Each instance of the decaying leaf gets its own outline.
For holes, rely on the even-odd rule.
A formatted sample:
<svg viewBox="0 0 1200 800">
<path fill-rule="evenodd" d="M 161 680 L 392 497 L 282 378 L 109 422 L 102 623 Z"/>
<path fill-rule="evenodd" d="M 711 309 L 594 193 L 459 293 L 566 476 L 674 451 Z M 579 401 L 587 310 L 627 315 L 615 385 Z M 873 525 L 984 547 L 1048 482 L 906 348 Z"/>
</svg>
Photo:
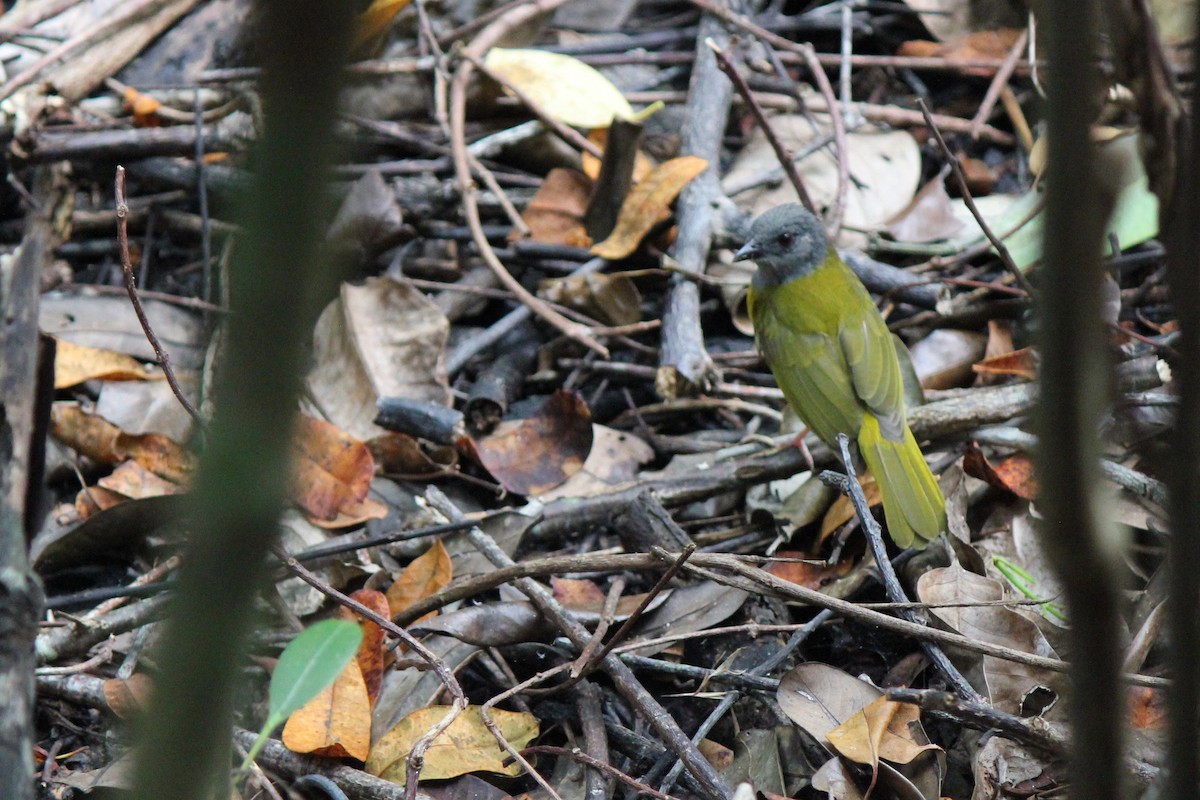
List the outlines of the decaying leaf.
<svg viewBox="0 0 1200 800">
<path fill-rule="evenodd" d="M 657 167 L 642 181 L 633 188 L 622 205 L 616 227 L 608 238 L 592 247 L 591 253 L 610 260 L 617 260 L 631 255 L 654 226 L 668 218 L 670 205 L 684 187 L 708 167 L 707 160 L 694 156 L 682 156 L 665 162 Z"/>
<path fill-rule="evenodd" d="M 513 776 L 520 774 L 520 764 L 504 765 L 508 755 L 484 725 L 479 706 L 468 706 L 441 735 L 436 738 L 425 754 L 425 763 L 420 775 L 422 780 L 447 779 L 478 770 Z M 421 708 L 408 715 L 373 746 L 365 765 L 366 772 L 399 783 L 404 783 L 407 756 L 415 742 L 446 716 L 451 707 L 438 705 Z M 530 743 L 538 734 L 538 721 L 532 714 L 491 709 L 489 715 L 510 744 L 518 750 Z"/>
<path fill-rule="evenodd" d="M 967 474 L 984 481 L 993 486 L 1028 500 L 1036 499 L 1039 491 L 1032 458 L 1023 453 L 1017 453 L 1005 459 L 997 465 L 993 465 L 979 447 L 972 442 L 965 453 L 963 468 Z"/>
<path fill-rule="evenodd" d="M 450 398 L 444 371 L 444 351 L 450 323 L 435 304 L 419 290 L 404 281 L 383 277 L 369 279 L 361 285 L 343 284 L 338 298 L 329 304 L 321 314 L 313 334 L 313 366 L 306 379 L 307 387 L 320 411 L 311 415 L 324 417 L 349 434 L 364 441 L 387 432 L 374 424 L 379 397 L 401 397 L 447 404 Z"/>
<path fill-rule="evenodd" d="M 361 509 L 374 475 L 374 460 L 365 444 L 329 423 L 301 415 L 298 420 L 294 442 L 293 475 L 293 496 L 295 503 L 315 522 L 336 520 L 339 514 Z"/>
<path fill-rule="evenodd" d="M 571 169 L 557 167 L 551 169 L 521 215 L 530 231 L 529 237 L 532 241 L 578 247 L 589 247 L 592 242 L 583 222 L 592 190 L 592 180 L 583 174 Z M 509 238 L 517 238 L 515 230 Z"/>
<path fill-rule="evenodd" d="M 500 484 L 510 491 L 522 495 L 535 495 L 559 485 L 582 467 L 592 446 L 592 427 L 590 411 L 580 396 L 570 390 L 557 390 L 535 415 L 522 420 L 501 422 L 489 436 L 470 440 L 480 462 Z"/>
<path fill-rule="evenodd" d="M 598 71 L 574 57 L 542 50 L 491 48 L 483 61 L 487 69 L 519 89 L 550 116 L 566 124 L 583 128 L 604 128 L 610 125 L 614 117 L 627 118 L 633 115 L 632 108 L 618 89 Z"/>
<path fill-rule="evenodd" d="M 606 426 L 593 424 L 593 445 L 582 468 L 560 485 L 538 495 L 539 499 L 544 502 L 563 497 L 586 497 L 610 491 L 635 480 L 639 467 L 654 459 L 654 451 L 644 440 L 628 432 L 615 430 Z"/>
<path fill-rule="evenodd" d="M 125 679 L 111 679 L 103 682 L 103 692 L 107 705 L 118 717 L 128 720 L 134 718 L 148 703 L 153 687 L 153 680 L 145 673 L 136 673 Z"/>
</svg>

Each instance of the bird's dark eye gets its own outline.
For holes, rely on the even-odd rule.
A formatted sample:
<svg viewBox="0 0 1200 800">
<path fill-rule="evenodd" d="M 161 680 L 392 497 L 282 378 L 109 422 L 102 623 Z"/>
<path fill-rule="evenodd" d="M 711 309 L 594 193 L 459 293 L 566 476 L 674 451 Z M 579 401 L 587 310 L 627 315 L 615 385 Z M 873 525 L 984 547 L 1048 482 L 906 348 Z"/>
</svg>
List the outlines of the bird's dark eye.
<svg viewBox="0 0 1200 800">
<path fill-rule="evenodd" d="M 795 235 L 789 232 L 785 232 L 778 235 L 777 240 L 778 244 L 784 247 L 790 247 L 794 241 Z"/>
</svg>

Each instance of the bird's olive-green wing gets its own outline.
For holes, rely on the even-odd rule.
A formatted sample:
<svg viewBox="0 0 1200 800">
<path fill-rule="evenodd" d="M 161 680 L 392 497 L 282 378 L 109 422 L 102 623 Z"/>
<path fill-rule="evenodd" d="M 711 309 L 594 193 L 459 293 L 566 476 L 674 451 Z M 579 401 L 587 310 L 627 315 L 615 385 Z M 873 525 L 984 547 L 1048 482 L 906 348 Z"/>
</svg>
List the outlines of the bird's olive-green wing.
<svg viewBox="0 0 1200 800">
<path fill-rule="evenodd" d="M 799 417 L 824 441 L 832 446 L 839 431 L 844 433 L 855 439 L 862 424 L 862 405 L 856 396 L 851 380 L 851 373 L 841 346 L 826 334 L 813 332 L 797 332 L 795 328 L 776 320 L 775 324 L 761 327 L 771 330 L 758 333 L 758 344 L 784 394 Z"/>
<path fill-rule="evenodd" d="M 902 376 L 890 332 L 872 305 L 863 313 L 846 316 L 839 327 L 838 339 L 851 375 L 854 391 L 863 404 L 879 419 L 882 435 L 895 442 L 903 436 L 905 426 L 904 393 Z"/>
</svg>

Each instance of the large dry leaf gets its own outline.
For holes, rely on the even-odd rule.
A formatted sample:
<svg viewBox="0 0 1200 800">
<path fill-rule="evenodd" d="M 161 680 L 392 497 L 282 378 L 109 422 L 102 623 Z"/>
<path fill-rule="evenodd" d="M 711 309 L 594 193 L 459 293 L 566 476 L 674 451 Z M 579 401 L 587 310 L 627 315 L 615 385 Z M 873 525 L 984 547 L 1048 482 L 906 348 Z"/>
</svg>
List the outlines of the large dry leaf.
<svg viewBox="0 0 1200 800">
<path fill-rule="evenodd" d="M 175 494 L 183 491 L 183 487 L 161 477 L 135 461 L 131 460 L 121 464 L 109 475 L 99 479 L 97 486 L 133 499 Z"/>
<path fill-rule="evenodd" d="M 361 510 L 375 472 L 373 458 L 365 444 L 329 423 L 301 415 L 298 420 L 293 446 L 294 454 L 292 466 L 293 500 L 315 522 L 335 520 L 341 514 Z M 386 509 L 375 509 L 374 515 L 381 516 L 386 513 Z"/>
<path fill-rule="evenodd" d="M 109 465 L 132 460 L 159 476 L 178 484 L 187 483 L 195 469 L 195 457 L 175 441 L 158 434 L 129 435 L 99 416 L 85 412 L 76 402 L 57 402 L 52 405 L 50 432 L 65 445 L 98 463 Z"/>
<path fill-rule="evenodd" d="M 430 615 L 410 625 L 410 630 L 416 633 L 439 633 L 481 647 L 496 647 L 546 639 L 554 629 L 531 603 L 524 601 L 499 601 L 464 607 L 435 616 Z"/>
<path fill-rule="evenodd" d="M 415 602 L 435 594 L 449 584 L 453 576 L 453 567 L 450 555 L 440 538 L 423 554 L 411 562 L 403 571 L 387 591 L 386 597 L 393 616 L 408 608 Z"/>
<path fill-rule="evenodd" d="M 331 757 L 351 757 L 361 760 L 367 759 L 370 749 L 370 729 L 371 725 L 370 702 L 367 687 L 357 660 L 351 660 L 333 683 L 288 718 L 282 734 L 283 744 L 295 752 L 316 754 Z"/>
<path fill-rule="evenodd" d="M 632 116 L 632 108 L 619 90 L 597 70 L 573 57 L 541 50 L 492 48 L 486 55 L 484 63 L 488 69 L 520 90 L 545 113 L 566 124 L 584 128 L 607 128 L 615 117 L 628 118 Z"/>
<path fill-rule="evenodd" d="M 694 156 L 682 156 L 665 162 L 657 167 L 631 190 L 622 205 L 615 228 L 608 238 L 592 247 L 591 252 L 606 259 L 615 260 L 627 257 L 635 251 L 647 233 L 670 215 L 670 206 L 683 188 L 708 167 L 707 160 Z"/>
<path fill-rule="evenodd" d="M 921 175 L 921 154 L 916 141 L 908 131 L 884 130 L 870 126 L 863 126 L 845 135 L 850 178 L 847 190 L 843 232 L 838 240 L 839 246 L 863 248 L 870 242 L 866 233 L 883 226 L 906 207 L 916 192 Z M 786 179 L 773 188 L 761 186 L 761 175 L 779 168 L 777 156 L 762 132 L 756 129 L 722 180 L 722 188 L 742 207 L 757 215 L 778 205 L 798 201 L 795 190 Z M 795 164 L 813 203 L 820 209 L 832 209 L 838 190 L 838 159 L 833 147 L 825 146 Z M 827 125 L 814 125 L 801 114 L 775 115 L 770 119 L 779 137 L 795 153 L 802 152 L 814 141 L 830 133 Z"/>
<path fill-rule="evenodd" d="M 972 639 L 1000 645 L 1046 657 L 1055 657 L 1056 653 L 1034 623 L 1013 610 L 994 604 L 1006 596 L 999 582 L 967 571 L 956 563 L 949 567 L 930 570 L 920 577 L 917 588 L 920 601 L 930 604 L 932 613 L 954 630 Z M 1061 696 L 1065 690 L 1065 679 L 1063 675 L 985 655 L 983 661 L 989 699 L 994 706 L 1008 713 L 1020 714 L 1022 710 L 1022 702 L 1030 692 L 1040 687 L 1047 687 Z"/>
<path fill-rule="evenodd" d="M 629 485 L 636 479 L 639 467 L 653 460 L 655 455 L 653 449 L 642 439 L 630 433 L 613 429 L 606 426 L 593 424 L 593 445 L 581 469 L 561 484 L 537 496 L 543 502 L 568 497 L 588 497 L 613 491 L 621 487 Z"/>
<path fill-rule="evenodd" d="M 707 581 L 702 581 L 675 590 L 666 601 L 653 612 L 646 615 L 638 626 L 634 639 L 639 640 L 651 639 L 665 635 L 700 631 L 722 622 L 740 609 L 748 595 L 747 591 Z M 650 656 L 666 648 L 666 644 L 654 644 L 631 651 L 638 655 Z"/>
<path fill-rule="evenodd" d="M 110 350 L 78 344 L 65 339 L 56 339 L 54 371 L 54 389 L 68 388 L 92 379 L 115 381 L 134 380 L 158 380 L 164 377 L 162 373 L 150 374 L 141 362 L 127 355 Z"/>
<path fill-rule="evenodd" d="M 314 331 L 313 366 L 306 379 L 308 388 L 324 417 L 349 434 L 364 441 L 387 432 L 374 424 L 379 397 L 400 397 L 449 404 L 450 396 L 444 372 L 444 350 L 450 324 L 435 304 L 410 284 L 384 277 L 368 279 L 362 286 L 343 284 L 339 298 L 324 309 Z"/>
<path fill-rule="evenodd" d="M 451 778 L 471 772 L 483 771 L 515 776 L 520 774 L 521 766 L 515 763 L 505 765 L 508 755 L 484 725 L 479 706 L 468 706 L 443 733 L 438 736 L 426 752 L 424 766 L 420 774 L 422 780 Z M 407 757 L 414 743 L 445 717 L 450 706 L 431 706 L 412 712 L 372 747 L 364 768 L 373 775 L 399 783 L 404 782 Z M 491 709 L 489 715 L 511 746 L 519 750 L 529 744 L 538 735 L 538 720 L 532 714 Z"/>
<path fill-rule="evenodd" d="M 521 420 L 501 422 L 490 435 L 470 441 L 480 462 L 498 482 L 508 490 L 518 495 L 537 495 L 558 486 L 581 469 L 592 447 L 592 425 L 590 411 L 581 397 L 574 392 L 560 389 L 553 394 L 533 416 Z"/>
<path fill-rule="evenodd" d="M 382 689 L 373 709 L 372 732 L 372 741 L 378 741 L 405 717 L 414 711 L 435 702 L 446 688 L 435 671 L 413 667 L 388 670 L 384 675 Z M 457 671 L 480 651 L 477 647 L 447 636 L 427 636 L 422 642 L 453 671 Z"/>
</svg>

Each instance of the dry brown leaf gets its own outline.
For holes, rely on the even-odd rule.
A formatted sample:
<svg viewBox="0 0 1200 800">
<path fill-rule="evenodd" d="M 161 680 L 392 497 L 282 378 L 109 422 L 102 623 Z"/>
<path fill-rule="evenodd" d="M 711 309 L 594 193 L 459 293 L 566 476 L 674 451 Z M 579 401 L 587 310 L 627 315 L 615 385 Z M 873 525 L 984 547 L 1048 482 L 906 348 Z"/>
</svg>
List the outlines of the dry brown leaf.
<svg viewBox="0 0 1200 800">
<path fill-rule="evenodd" d="M 75 507 L 80 519 L 86 519 L 95 514 L 113 507 L 128 500 L 124 495 L 97 486 L 83 488 L 76 496 Z"/>
<path fill-rule="evenodd" d="M 110 350 L 80 345 L 65 339 L 55 338 L 54 389 L 71 387 L 89 380 L 157 380 L 165 377 L 161 374 L 148 373 L 143 363 L 127 355 Z"/>
<path fill-rule="evenodd" d="M 936 745 L 919 745 L 912 739 L 908 724 L 919 720 L 919 710 L 916 706 L 890 701 L 884 697 L 880 697 L 850 717 L 842 724 L 827 734 L 828 741 L 843 756 L 857 763 L 869 765 L 876 770 L 880 759 L 899 764 L 906 764 L 927 750 L 938 749 Z"/>
<path fill-rule="evenodd" d="M 568 608 L 584 606 L 591 606 L 605 603 L 606 595 L 594 581 L 586 579 L 568 579 L 551 576 L 551 586 L 556 600 Z"/>
<path fill-rule="evenodd" d="M 81 455 L 102 464 L 115 464 L 121 460 L 116 451 L 116 440 L 121 434 L 121 429 L 96 415 L 86 413 L 76 402 L 57 402 L 52 405 L 50 427 L 51 434 L 61 442 Z"/>
<path fill-rule="evenodd" d="M 388 590 L 386 596 L 391 616 L 395 616 L 418 601 L 435 594 L 449 584 L 453 577 L 453 567 L 450 555 L 441 540 L 437 539 L 426 552 L 414 560 L 406 567 Z M 432 612 L 419 619 L 425 619 L 437 612 Z"/>
<path fill-rule="evenodd" d="M 482 722 L 479 706 L 468 706 L 443 733 L 436 738 L 426 753 L 424 766 L 420 774 L 422 780 L 448 779 L 478 770 L 513 776 L 520 775 L 521 767 L 516 762 L 505 765 L 508 756 Z M 405 777 L 406 759 L 414 743 L 446 716 L 450 706 L 429 706 L 412 712 L 389 731 L 373 746 L 364 768 L 368 773 L 402 784 Z M 511 746 L 519 750 L 529 744 L 538 734 L 538 720 L 532 714 L 491 709 L 489 715 Z"/>
<path fill-rule="evenodd" d="M 1039 488 L 1032 458 L 1023 453 L 1017 453 L 1007 458 L 997 465 L 993 465 L 975 443 L 970 442 L 964 456 L 963 468 L 966 473 L 989 484 L 1027 500 L 1037 499 Z"/>
<path fill-rule="evenodd" d="M 196 457 L 179 443 L 161 434 L 151 433 L 135 435 L 122 432 L 116 437 L 113 448 L 118 460 L 131 459 L 155 474 L 177 484 L 186 485 L 194 474 L 197 466 Z"/>
<path fill-rule="evenodd" d="M 557 390 L 534 416 L 518 421 L 504 421 L 488 436 L 466 440 L 465 445 L 473 446 L 479 461 L 500 484 L 513 493 L 523 495 L 536 495 L 557 486 L 581 469 L 591 449 L 593 436 L 590 410 L 582 399 L 573 391 Z"/>
<path fill-rule="evenodd" d="M 316 754 L 334 758 L 347 756 L 362 760 L 366 759 L 370 750 L 370 703 L 362 672 L 356 660 L 351 660 L 333 683 L 289 717 L 282 734 L 283 744 L 295 752 Z"/>
<path fill-rule="evenodd" d="M 564 168 L 554 168 L 547 174 L 539 188 L 522 213 L 522 218 L 530 230 L 529 239 L 533 241 L 579 247 L 589 247 L 592 242 L 583 221 L 592 191 L 592 180 L 576 170 Z M 515 230 L 510 235 L 510 239 L 519 238 Z"/>
<path fill-rule="evenodd" d="M 819 541 L 822 542 L 841 526 L 857 516 L 851 500 L 846 495 L 840 495 L 832 504 L 823 518 L 820 532 Z M 868 504 L 872 508 L 877 507 L 882 501 L 878 485 L 873 477 L 869 473 L 859 476 L 859 481 Z"/>
<path fill-rule="evenodd" d="M 340 513 L 354 514 L 349 510 L 362 511 L 361 504 L 366 498 L 375 469 L 373 459 L 366 445 L 330 423 L 300 415 L 293 443 L 294 456 L 292 466 L 293 501 L 314 521 L 334 521 Z"/>
<path fill-rule="evenodd" d="M 816 590 L 828 583 L 845 576 L 853 566 L 851 559 L 844 559 L 832 564 L 828 564 L 821 560 L 815 559 L 810 561 L 797 560 L 783 561 L 771 561 L 766 568 L 767 572 L 790 582 Z M 809 555 L 800 551 L 778 551 L 774 554 L 775 558 L 799 559 L 807 559 Z"/>
<path fill-rule="evenodd" d="M 591 252 L 606 259 L 615 260 L 627 257 L 635 251 L 645 236 L 658 223 L 668 218 L 670 212 L 669 207 L 684 187 L 707 168 L 708 162 L 704 159 L 694 156 L 684 156 L 666 161 L 657 167 L 641 182 L 632 189 L 622 205 L 616 226 L 608 238 L 592 247 Z"/>
</svg>

